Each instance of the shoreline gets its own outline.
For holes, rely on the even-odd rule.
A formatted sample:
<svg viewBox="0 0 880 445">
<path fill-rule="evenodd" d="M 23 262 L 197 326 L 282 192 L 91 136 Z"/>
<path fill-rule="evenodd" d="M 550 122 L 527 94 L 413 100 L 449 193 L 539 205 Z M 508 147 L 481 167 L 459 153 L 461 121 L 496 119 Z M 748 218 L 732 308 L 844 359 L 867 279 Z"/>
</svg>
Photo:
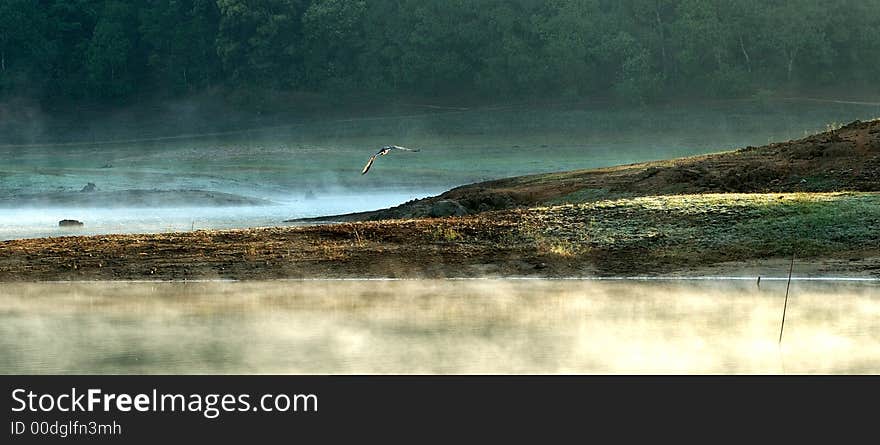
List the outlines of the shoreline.
<svg viewBox="0 0 880 445">
<path fill-rule="evenodd" d="M 327 282 L 398 282 L 421 281 L 571 281 L 623 282 L 632 281 L 660 282 L 691 281 L 739 281 L 748 282 L 755 281 L 756 276 L 623 276 L 555 277 L 503 276 L 501 277 L 476 277 L 458 278 L 454 277 L 438 278 L 378 278 L 374 277 L 330 278 L 284 278 L 255 280 L 243 279 L 204 279 L 182 280 L 84 280 L 50 281 L 23 281 L 5 282 L 9 284 L 54 284 L 58 285 L 77 284 L 99 284 L 103 283 L 122 284 L 208 284 L 239 283 L 284 283 Z M 836 282 L 859 283 L 880 283 L 880 277 L 837 276 L 817 277 L 800 277 L 792 276 L 791 282 Z M 761 282 L 787 282 L 789 277 L 781 276 L 761 276 Z"/>
<path fill-rule="evenodd" d="M 437 196 L 408 202 L 385 210 L 324 218 L 357 220 L 330 224 L 126 235 L 101 235 L 0 241 L 0 282 L 37 281 L 158 279 L 163 280 L 223 279 L 246 280 L 323 278 L 373 278 L 588 277 L 690 275 L 769 275 L 786 271 L 793 254 L 801 265 L 800 274 L 880 277 L 880 119 L 851 124 L 803 139 L 701 156 L 597 169 L 522 176 L 457 187 Z"/>
<path fill-rule="evenodd" d="M 0 282 L 132 281 L 263 280 L 486 279 L 618 279 L 622 277 L 655 277 L 649 279 L 739 276 L 786 276 L 792 250 L 798 252 L 795 277 L 880 278 L 880 233 L 873 229 L 880 218 L 880 193 L 833 193 L 829 194 L 726 194 L 638 198 L 486 213 L 472 216 L 227 230 L 202 230 L 154 234 L 77 236 L 0 241 Z"/>
</svg>

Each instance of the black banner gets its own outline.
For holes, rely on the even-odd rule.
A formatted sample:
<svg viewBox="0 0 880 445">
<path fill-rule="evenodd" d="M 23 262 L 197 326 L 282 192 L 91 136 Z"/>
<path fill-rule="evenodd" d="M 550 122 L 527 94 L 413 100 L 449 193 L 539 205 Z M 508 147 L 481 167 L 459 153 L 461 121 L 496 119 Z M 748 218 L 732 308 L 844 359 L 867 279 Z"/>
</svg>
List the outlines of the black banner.
<svg viewBox="0 0 880 445">
<path fill-rule="evenodd" d="M 817 439 L 821 433 L 838 440 L 861 431 L 872 431 L 877 418 L 873 408 L 880 395 L 880 381 L 877 377 L 659 376 L 2 376 L 5 439 L 0 443 L 116 443 L 248 442 L 278 439 L 290 444 L 300 440 L 339 441 L 343 439 L 415 442 L 443 440 L 468 441 L 476 440 L 578 438 L 588 442 L 610 434 L 616 440 L 674 438 L 701 434 L 713 441 L 733 435 L 749 439 L 750 434 L 807 435 Z"/>
</svg>

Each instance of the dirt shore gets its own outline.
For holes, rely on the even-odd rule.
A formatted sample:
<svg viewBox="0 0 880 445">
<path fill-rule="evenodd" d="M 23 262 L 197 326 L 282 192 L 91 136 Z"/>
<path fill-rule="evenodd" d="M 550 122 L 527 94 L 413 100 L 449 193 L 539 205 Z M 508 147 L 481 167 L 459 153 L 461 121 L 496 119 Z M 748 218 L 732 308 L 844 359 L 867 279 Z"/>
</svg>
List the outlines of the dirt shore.
<svg viewBox="0 0 880 445">
<path fill-rule="evenodd" d="M 880 277 L 880 193 L 834 193 L 826 194 L 744 194 L 684 195 L 638 198 L 485 213 L 471 216 L 218 231 L 52 238 L 0 242 L 0 281 L 85 280 L 171 280 L 202 279 L 499 277 L 504 276 L 561 277 L 657 275 L 784 275 L 786 259 L 797 254 L 800 273 L 846 276 Z"/>
</svg>

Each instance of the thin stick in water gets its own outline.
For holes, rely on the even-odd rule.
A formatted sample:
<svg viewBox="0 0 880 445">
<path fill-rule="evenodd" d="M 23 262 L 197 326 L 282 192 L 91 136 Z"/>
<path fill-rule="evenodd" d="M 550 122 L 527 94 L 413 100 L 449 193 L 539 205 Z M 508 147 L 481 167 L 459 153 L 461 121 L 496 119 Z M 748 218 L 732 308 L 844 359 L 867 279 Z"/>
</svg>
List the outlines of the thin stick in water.
<svg viewBox="0 0 880 445">
<path fill-rule="evenodd" d="M 793 254 L 790 267 L 786 289 L 784 306 L 780 330 L 778 343 L 781 344 L 784 326 L 786 312 L 790 286 L 795 255 Z"/>
</svg>

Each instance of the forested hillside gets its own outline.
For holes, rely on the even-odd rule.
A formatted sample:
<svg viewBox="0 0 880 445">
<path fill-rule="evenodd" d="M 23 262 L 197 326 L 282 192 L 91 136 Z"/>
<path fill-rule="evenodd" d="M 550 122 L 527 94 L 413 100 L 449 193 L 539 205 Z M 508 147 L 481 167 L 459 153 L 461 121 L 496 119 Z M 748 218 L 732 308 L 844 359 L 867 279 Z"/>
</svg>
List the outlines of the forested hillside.
<svg viewBox="0 0 880 445">
<path fill-rule="evenodd" d="M 338 94 L 355 91 L 402 95 L 474 97 L 603 96 L 642 102 L 670 96 L 735 97 L 762 91 L 869 85 L 880 76 L 880 1 L 868 0 L 446 0 L 442 1 L 410 0 L 0 0 L 0 97 L 28 97 L 46 101 L 96 101 L 124 103 L 138 97 L 188 94 L 211 88 L 258 88 Z"/>
</svg>

